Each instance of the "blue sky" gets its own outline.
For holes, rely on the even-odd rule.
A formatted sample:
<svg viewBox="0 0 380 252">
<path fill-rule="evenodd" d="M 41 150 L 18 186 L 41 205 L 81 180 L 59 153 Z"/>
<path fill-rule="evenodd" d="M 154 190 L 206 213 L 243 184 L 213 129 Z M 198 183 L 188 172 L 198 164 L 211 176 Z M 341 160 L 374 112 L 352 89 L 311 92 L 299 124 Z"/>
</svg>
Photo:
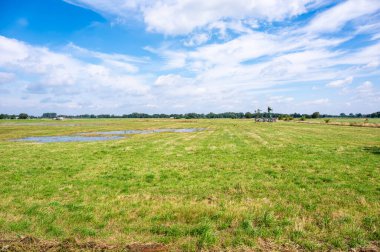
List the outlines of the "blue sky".
<svg viewBox="0 0 380 252">
<path fill-rule="evenodd" d="M 311 113 L 315 111 L 332 114 L 347 113 L 368 113 L 380 110 L 380 0 L 285 0 L 159 0 L 0 0 L 0 113 L 16 113 L 25 112 L 36 115 L 51 111 L 64 114 L 101 113 L 121 114 L 135 112 L 155 113 L 218 112 L 232 111 L 244 112 L 272 106 L 275 112 L 288 113 Z"/>
</svg>

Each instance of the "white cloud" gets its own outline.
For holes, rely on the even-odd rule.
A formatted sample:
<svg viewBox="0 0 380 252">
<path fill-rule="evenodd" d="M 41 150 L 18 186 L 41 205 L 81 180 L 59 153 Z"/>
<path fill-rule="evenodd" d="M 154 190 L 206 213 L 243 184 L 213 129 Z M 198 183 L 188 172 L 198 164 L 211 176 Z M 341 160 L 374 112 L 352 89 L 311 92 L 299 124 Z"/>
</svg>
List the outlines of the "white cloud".
<svg viewBox="0 0 380 252">
<path fill-rule="evenodd" d="M 303 102 L 302 104 L 305 105 L 325 105 L 329 104 L 329 99 L 327 98 L 322 98 L 320 99 L 312 100 Z"/>
<path fill-rule="evenodd" d="M 209 40 L 210 39 L 210 35 L 206 33 L 198 33 L 200 34 L 196 34 L 192 36 L 191 36 L 189 40 L 185 41 L 184 45 L 187 46 L 197 46 L 203 44 Z"/>
<path fill-rule="evenodd" d="M 193 81 L 189 78 L 185 78 L 179 75 L 175 74 L 170 74 L 166 75 L 162 75 L 157 77 L 154 84 L 157 86 L 171 86 L 169 87 L 178 86 L 183 86 L 188 84 L 192 82 Z"/>
<path fill-rule="evenodd" d="M 155 104 L 146 104 L 145 107 L 150 108 L 159 108 L 159 106 Z"/>
<path fill-rule="evenodd" d="M 365 81 L 365 82 L 358 86 L 356 89 L 359 93 L 366 94 L 371 94 L 373 92 L 374 86 L 371 81 Z"/>
<path fill-rule="evenodd" d="M 7 63 L 20 61 L 25 60 L 28 56 L 28 51 L 24 43 L 22 43 L 14 39 L 10 39 L 2 36 L 0 36 L 0 50 L 1 54 L 0 61 L 0 65 L 6 65 Z"/>
<path fill-rule="evenodd" d="M 331 8 L 324 12 L 323 12 L 313 19 L 309 25 L 305 27 L 306 32 L 310 32 L 327 33 L 336 31 L 341 29 L 346 23 L 363 16 L 372 14 L 377 12 L 380 8 L 380 0 L 348 0 Z"/>
<path fill-rule="evenodd" d="M 301 14 L 306 11 L 306 4 L 311 1 L 301 0 L 293 0 L 285 2 L 273 0 L 262 1 L 256 0 L 252 1 L 240 0 L 233 1 L 225 0 L 211 0 L 207 1 L 199 0 L 181 0 L 171 1 L 170 0 L 157 2 L 151 5 L 147 5 L 142 8 L 145 22 L 149 30 L 166 34 L 186 34 L 192 31 L 196 28 L 202 27 L 224 18 L 243 19 L 250 17 L 271 21 L 283 19 Z"/>
<path fill-rule="evenodd" d="M 145 4 L 145 2 L 149 2 L 149 0 L 109 0 L 111 1 L 105 0 L 64 0 L 65 2 L 79 6 L 87 8 L 100 12 L 105 15 L 110 15 L 110 14 L 125 18 L 131 14 L 130 12 L 134 12 L 138 11 L 141 5 Z"/>
<path fill-rule="evenodd" d="M 379 108 L 380 100 L 380 92 L 378 88 L 376 88 L 374 84 L 370 81 L 365 81 L 360 85 L 353 90 L 352 91 L 355 96 L 354 97 L 354 101 L 358 103 L 365 104 L 372 107 L 377 110 Z"/>
<path fill-rule="evenodd" d="M 67 46 L 67 51 L 72 55 L 79 58 L 91 58 L 98 59 L 102 61 L 102 65 L 105 65 L 113 69 L 117 69 L 128 72 L 133 73 L 138 72 L 138 67 L 133 64 L 140 63 L 148 63 L 150 59 L 146 58 L 142 58 L 134 57 L 128 55 L 116 54 L 109 54 L 93 51 L 77 46 L 70 42 Z"/>
<path fill-rule="evenodd" d="M 225 0 L 220 1 L 212 0 L 206 2 L 198 0 L 164 0 L 155 2 L 145 1 L 135 1 L 125 5 L 123 1 L 117 2 L 120 8 L 116 10 L 112 9 L 113 1 L 87 0 L 75 0 L 89 7 L 108 14 L 124 17 L 131 12 L 140 14 L 148 30 L 169 35 L 189 35 L 185 38 L 181 37 L 181 41 L 187 48 L 165 44 L 158 48 L 146 47 L 147 50 L 160 56 L 162 61 L 157 70 L 165 70 L 165 74 L 157 77 L 155 81 L 155 88 L 172 87 L 164 93 L 168 97 L 175 93 L 182 94 L 186 91 L 204 96 L 212 103 L 213 98 L 217 103 L 219 98 L 227 99 L 233 95 L 241 96 L 245 92 L 282 85 L 292 85 L 320 81 L 325 83 L 334 79 L 327 85 L 333 87 L 344 86 L 352 82 L 351 78 L 339 79 L 343 76 L 355 75 L 361 77 L 372 73 L 363 66 L 368 65 L 367 69 L 377 70 L 374 62 L 379 60 L 378 46 L 374 45 L 350 51 L 333 49 L 337 46 L 351 39 L 352 35 L 321 37 L 317 33 L 337 31 L 348 23 L 377 12 L 379 0 L 358 0 L 357 9 L 351 0 L 336 5 L 319 14 L 303 27 L 282 27 L 270 32 L 263 32 L 257 29 L 264 22 L 289 19 L 313 9 L 333 3 L 335 1 L 294 1 L 282 2 L 273 0 L 267 1 L 250 1 L 238 0 L 233 2 Z M 365 28 L 365 22 L 352 28 L 362 32 L 371 28 Z M 170 71 L 183 72 L 195 77 L 185 78 Z M 326 103 L 326 98 L 317 100 L 315 106 L 319 102 Z M 223 41 L 210 40 L 216 37 Z M 230 37 L 230 30 L 236 35 Z M 369 24 L 375 24 L 372 19 Z M 343 12 L 337 16 L 337 12 Z"/>
<path fill-rule="evenodd" d="M 268 104 L 281 104 L 293 102 L 295 100 L 294 97 L 278 96 L 270 96 L 268 99 Z"/>
<path fill-rule="evenodd" d="M 132 0 L 114 0 L 110 1 L 102 0 L 66 0 L 66 2 L 89 8 L 100 12 L 106 15 L 113 15 L 119 18 L 130 18 L 131 14 L 138 13 L 144 21 L 148 30 L 169 35 L 187 34 L 198 28 L 206 26 L 214 22 L 228 18 L 238 20 L 249 20 L 251 25 L 253 20 L 279 21 L 299 15 L 306 12 L 309 6 L 316 7 L 312 5 L 320 1 L 310 0 L 291 0 L 287 1 L 269 0 L 264 1 L 258 0 L 237 0 L 233 1 L 227 0 L 210 0 L 206 1 L 200 0 L 170 0 L 152 1 L 144 0 L 140 1 Z"/>
<path fill-rule="evenodd" d="M 26 80 L 26 81 L 33 80 L 32 83 L 27 84 L 26 91 L 38 94 L 49 92 L 58 95 L 69 95 L 92 94 L 98 96 L 106 93 L 115 92 L 120 92 L 117 94 L 146 94 L 150 87 L 145 84 L 145 78 L 135 74 L 130 74 L 136 72 L 138 68 L 129 63 L 126 63 L 122 60 L 118 59 L 122 55 L 109 55 L 83 50 L 88 54 L 94 55 L 103 59 L 99 64 L 89 63 L 67 53 L 54 52 L 46 48 L 33 46 L 17 40 L 0 36 L 0 67 L 10 73 L 16 78 L 21 81 Z M 3 78 L 9 78 L 9 74 L 3 75 Z M 78 50 L 81 48 L 74 48 Z"/>
<path fill-rule="evenodd" d="M 122 25 L 131 17 L 145 23 L 147 30 L 168 35 L 160 42 L 147 40 L 146 51 L 156 55 L 151 58 L 143 58 L 120 54 L 110 54 L 92 51 L 70 43 L 58 52 L 0 36 L 0 71 L 13 74 L 17 80 L 21 79 L 29 92 L 36 96 L 46 93 L 52 98 L 46 102 L 62 101 L 61 106 L 68 105 L 79 108 L 99 108 L 97 101 L 109 108 L 137 109 L 142 108 L 169 111 L 173 108 L 198 111 L 249 110 L 253 101 L 264 107 L 270 102 L 281 108 L 292 109 L 296 105 L 310 110 L 337 101 L 326 93 L 319 100 L 317 94 L 327 90 L 320 87 L 347 88 L 339 97 L 350 96 L 355 92 L 363 97 L 372 92 L 376 93 L 376 85 L 372 83 L 349 89 L 348 85 L 353 82 L 353 75 L 357 79 L 367 78 L 373 81 L 372 76 L 379 76 L 380 43 L 377 39 L 378 29 L 377 18 L 372 18 L 379 9 L 379 0 L 347 0 L 328 8 L 313 16 L 310 22 L 303 18 L 300 22 L 291 18 L 316 8 L 338 2 L 323 0 L 293 0 L 289 1 L 271 0 L 234 0 L 162 0 L 158 1 L 140 0 L 65 0 L 71 3 L 95 10 L 109 19 L 113 24 L 118 23 Z M 345 43 L 354 38 L 358 34 L 366 34 L 360 39 L 368 41 L 354 48 L 345 47 Z M 300 102 L 299 90 L 319 90 L 305 95 Z M 55 95 L 70 96 L 74 99 L 56 99 Z M 272 21 L 284 21 L 272 27 Z M 348 27 L 342 34 L 335 32 Z M 0 75 L 0 81 L 8 77 Z"/>
<path fill-rule="evenodd" d="M 375 68 L 379 66 L 380 64 L 380 62 L 377 60 L 372 60 L 374 61 L 370 61 L 365 67 L 370 68 Z"/>
<path fill-rule="evenodd" d="M 353 79 L 353 78 L 354 77 L 350 76 L 344 79 L 338 80 L 337 80 L 329 82 L 326 86 L 329 87 L 336 88 L 340 88 L 352 83 Z"/>
</svg>

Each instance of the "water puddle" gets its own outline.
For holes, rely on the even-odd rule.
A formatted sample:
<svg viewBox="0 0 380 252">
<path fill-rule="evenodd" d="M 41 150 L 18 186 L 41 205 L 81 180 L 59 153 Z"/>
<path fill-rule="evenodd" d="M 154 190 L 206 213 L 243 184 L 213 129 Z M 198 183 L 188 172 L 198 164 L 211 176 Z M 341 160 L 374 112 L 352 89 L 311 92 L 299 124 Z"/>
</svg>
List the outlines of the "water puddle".
<svg viewBox="0 0 380 252">
<path fill-rule="evenodd" d="M 79 133 L 78 135 L 66 136 L 47 136 L 29 137 L 13 140 L 19 142 L 38 142 L 43 143 L 64 142 L 90 142 L 97 141 L 116 140 L 125 138 L 120 135 L 139 134 L 147 134 L 168 132 L 183 133 L 188 133 L 202 131 L 206 129 L 202 128 L 183 128 L 181 129 L 165 129 L 143 130 L 129 130 L 111 131 L 93 132 Z"/>
</svg>

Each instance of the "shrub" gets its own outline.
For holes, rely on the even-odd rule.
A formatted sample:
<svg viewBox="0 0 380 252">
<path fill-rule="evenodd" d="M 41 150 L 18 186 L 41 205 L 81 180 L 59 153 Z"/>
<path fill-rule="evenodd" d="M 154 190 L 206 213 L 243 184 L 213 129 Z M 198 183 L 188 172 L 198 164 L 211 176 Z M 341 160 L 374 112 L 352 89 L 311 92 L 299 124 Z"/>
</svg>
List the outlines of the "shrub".
<svg viewBox="0 0 380 252">
<path fill-rule="evenodd" d="M 330 119 L 324 119 L 325 123 L 329 123 L 330 121 Z"/>
</svg>

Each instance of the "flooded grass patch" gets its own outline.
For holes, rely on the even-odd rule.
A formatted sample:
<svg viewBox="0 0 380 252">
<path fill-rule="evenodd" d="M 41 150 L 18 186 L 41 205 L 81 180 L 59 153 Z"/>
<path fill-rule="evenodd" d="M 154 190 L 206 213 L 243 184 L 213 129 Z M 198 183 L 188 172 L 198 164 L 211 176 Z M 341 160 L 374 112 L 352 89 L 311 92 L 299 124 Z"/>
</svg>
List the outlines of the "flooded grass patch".
<svg viewBox="0 0 380 252">
<path fill-rule="evenodd" d="M 91 142 L 98 141 L 117 140 L 125 138 L 118 135 L 142 134 L 162 133 L 166 132 L 181 133 L 188 133 L 202 131 L 206 129 L 200 128 L 182 128 L 180 129 L 163 129 L 141 130 L 129 130 L 107 131 L 91 132 L 81 133 L 77 135 L 59 136 L 40 136 L 28 137 L 12 140 L 18 142 L 35 142 L 44 143 L 65 142 Z M 108 135 L 106 136 L 96 136 L 98 135 Z"/>
</svg>

